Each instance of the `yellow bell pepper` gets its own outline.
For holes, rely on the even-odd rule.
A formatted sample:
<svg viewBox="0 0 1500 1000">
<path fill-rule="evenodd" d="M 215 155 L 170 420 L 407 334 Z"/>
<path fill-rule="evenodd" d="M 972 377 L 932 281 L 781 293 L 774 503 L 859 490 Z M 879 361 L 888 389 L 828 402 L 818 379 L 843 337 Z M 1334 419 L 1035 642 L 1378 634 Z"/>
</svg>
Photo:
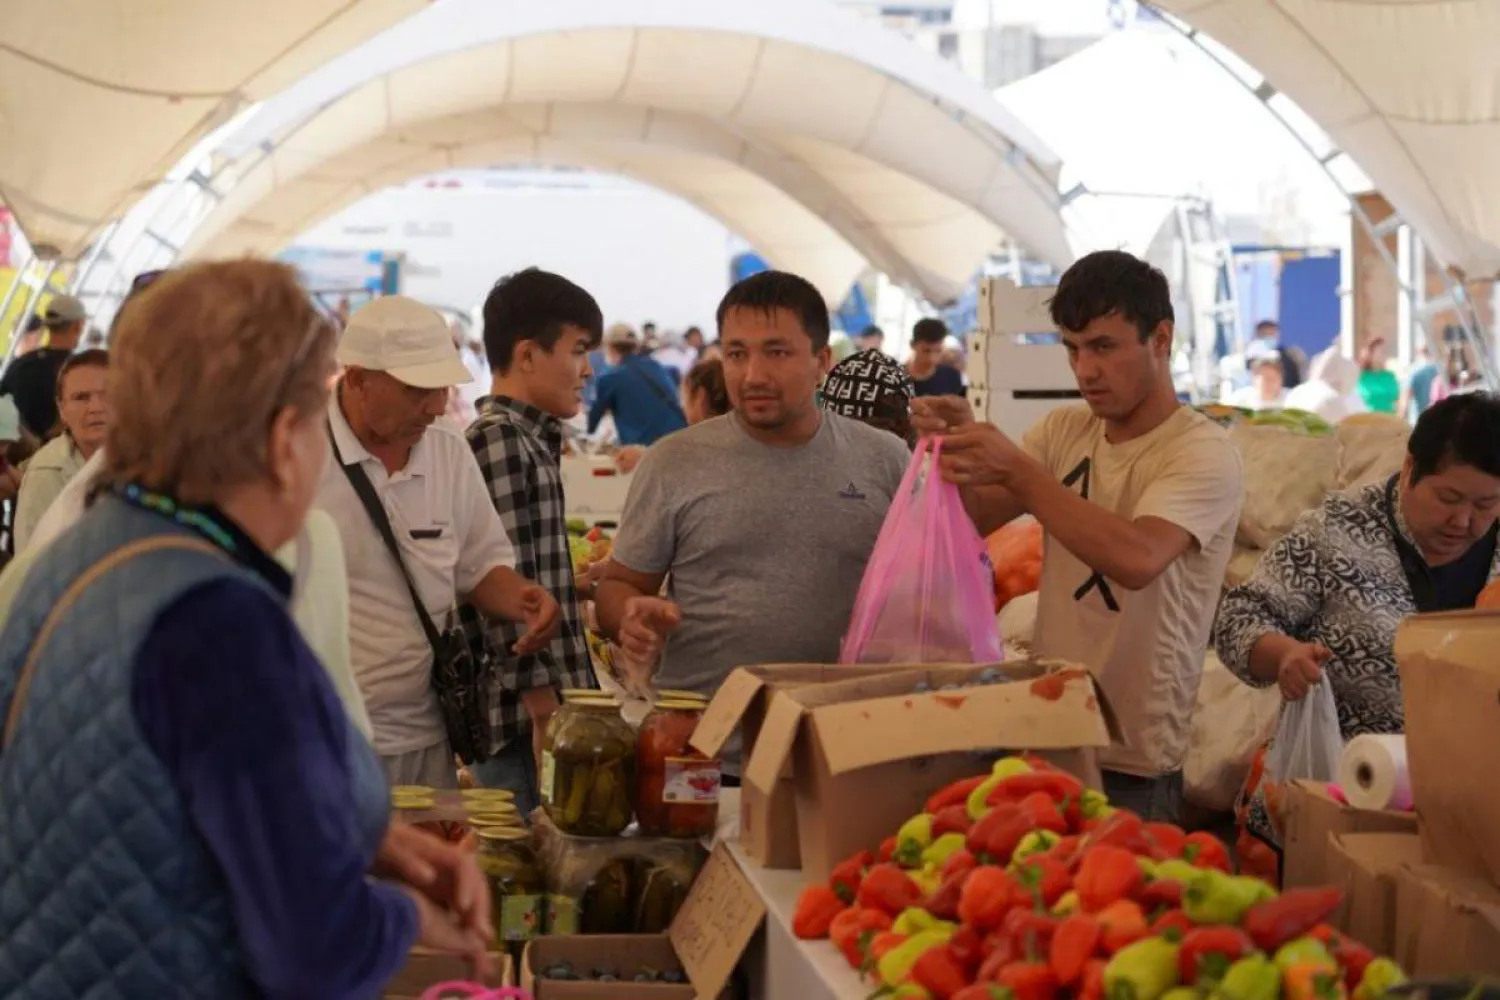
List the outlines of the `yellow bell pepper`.
<svg viewBox="0 0 1500 1000">
<path fill-rule="evenodd" d="M 1105 795 L 1101 792 L 1093 789 L 1084 789 L 1080 801 L 1080 808 L 1082 816 L 1087 819 L 1101 818 L 1114 811 Z"/>
<path fill-rule="evenodd" d="M 926 931 L 937 930 L 945 930 L 950 936 L 957 931 L 957 925 L 937 918 L 920 906 L 905 908 L 892 925 L 892 931 L 910 937 Z"/>
<path fill-rule="evenodd" d="M 1137 856 L 1137 865 L 1149 881 L 1158 878 L 1158 863 L 1147 857 L 1143 856 Z"/>
<path fill-rule="evenodd" d="M 917 933 L 886 953 L 877 963 L 877 971 L 883 984 L 894 987 L 906 981 L 916 961 L 929 949 L 942 946 L 951 938 L 953 932 L 940 929 L 932 929 Z"/>
<path fill-rule="evenodd" d="M 914 982 L 907 982 L 896 986 L 891 996 L 895 1000 L 934 1000 L 933 995 L 925 988 Z"/>
<path fill-rule="evenodd" d="M 931 843 L 921 854 L 921 861 L 924 868 L 932 866 L 940 869 L 945 862 L 957 851 L 965 848 L 966 840 L 966 835 L 957 831 L 944 834 Z"/>
<path fill-rule="evenodd" d="M 977 820 L 989 810 L 986 800 L 995 787 L 1008 778 L 1018 775 L 1031 772 L 1033 768 L 1021 757 L 1005 757 L 998 760 L 993 766 L 991 775 L 970 794 L 966 804 L 966 809 L 971 820 Z"/>
<path fill-rule="evenodd" d="M 934 816 L 928 812 L 913 817 L 901 826 L 897 834 L 897 845 L 893 860 L 904 867 L 913 868 L 920 864 L 922 852 L 933 843 L 932 828 Z"/>
<path fill-rule="evenodd" d="M 1024 758 L 1016 756 L 1009 756 L 998 759 L 992 768 L 992 776 L 1003 779 L 1033 772 L 1033 768 Z"/>
<path fill-rule="evenodd" d="M 931 895 L 941 886 L 943 878 L 937 865 L 924 865 L 921 869 L 909 871 L 908 876 L 918 887 L 924 895 Z"/>
<path fill-rule="evenodd" d="M 1049 850 L 1059 842 L 1060 836 L 1048 830 L 1033 830 L 1025 835 L 1018 844 L 1012 854 L 1011 867 L 1016 868 L 1026 857 Z"/>
<path fill-rule="evenodd" d="M 1073 890 L 1069 890 L 1062 895 L 1053 905 L 1051 909 L 1052 914 L 1060 916 L 1070 915 L 1078 911 L 1080 907 L 1080 901 L 1077 892 Z"/>
</svg>

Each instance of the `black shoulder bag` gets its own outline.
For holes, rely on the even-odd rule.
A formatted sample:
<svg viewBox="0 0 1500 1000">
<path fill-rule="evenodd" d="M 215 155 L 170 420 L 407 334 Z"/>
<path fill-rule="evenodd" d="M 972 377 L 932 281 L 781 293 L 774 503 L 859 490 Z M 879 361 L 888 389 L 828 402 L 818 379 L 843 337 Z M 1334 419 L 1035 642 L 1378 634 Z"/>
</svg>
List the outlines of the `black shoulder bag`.
<svg viewBox="0 0 1500 1000">
<path fill-rule="evenodd" d="M 339 464 L 397 566 L 406 585 L 419 621 L 433 652 L 432 681 L 452 750 L 468 765 L 488 758 L 490 734 L 487 673 L 476 659 L 462 630 L 456 627 L 440 633 L 428 613 L 400 551 L 400 547 L 383 506 L 364 470 L 357 464 L 344 464 L 330 423 L 328 431 L 335 461 Z"/>
</svg>

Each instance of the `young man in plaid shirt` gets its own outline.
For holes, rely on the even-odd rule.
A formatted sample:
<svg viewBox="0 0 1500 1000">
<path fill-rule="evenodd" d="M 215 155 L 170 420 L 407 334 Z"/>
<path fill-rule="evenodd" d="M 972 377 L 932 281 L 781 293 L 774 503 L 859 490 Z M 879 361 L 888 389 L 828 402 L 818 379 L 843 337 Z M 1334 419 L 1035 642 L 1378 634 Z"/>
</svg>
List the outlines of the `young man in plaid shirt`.
<svg viewBox="0 0 1500 1000">
<path fill-rule="evenodd" d="M 560 463 L 564 421 L 578 414 L 589 375 L 588 349 L 602 337 L 602 313 L 590 293 L 560 276 L 531 267 L 501 279 L 490 292 L 483 309 L 485 349 L 493 375 L 492 393 L 477 402 L 477 418 L 466 434 L 516 554 L 516 572 L 548 589 L 561 607 L 561 626 L 550 644 L 534 655 L 516 656 L 508 652 L 518 638 L 517 626 L 506 620 L 469 618 L 471 638 L 484 640 L 496 665 L 491 697 L 492 748 L 489 759 L 470 768 L 480 784 L 513 790 L 519 808 L 527 814 L 540 803 L 536 761 L 547 721 L 558 705 L 558 690 L 596 687 L 579 608 L 566 527 Z"/>
</svg>

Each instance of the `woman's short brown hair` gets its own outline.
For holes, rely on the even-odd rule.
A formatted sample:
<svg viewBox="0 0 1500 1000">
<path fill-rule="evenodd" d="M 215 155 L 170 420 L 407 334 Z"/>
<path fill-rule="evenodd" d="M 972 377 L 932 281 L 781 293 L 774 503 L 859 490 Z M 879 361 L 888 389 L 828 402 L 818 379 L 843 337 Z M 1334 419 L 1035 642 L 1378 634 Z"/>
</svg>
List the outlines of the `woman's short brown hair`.
<svg viewBox="0 0 1500 1000">
<path fill-rule="evenodd" d="M 266 474 L 268 432 L 278 412 L 290 405 L 300 416 L 318 414 L 327 403 L 335 335 L 332 327 L 315 308 L 290 267 L 270 261 L 244 260 L 200 264 L 169 272 L 133 298 L 113 335 L 108 387 L 112 416 L 99 483 L 104 486 L 131 483 L 170 495 L 185 504 L 210 503 L 221 489 L 253 482 Z"/>
<path fill-rule="evenodd" d="M 709 410 L 715 417 L 727 414 L 732 407 L 727 388 L 722 362 L 716 359 L 698 361 L 687 374 L 686 382 L 690 390 L 704 393 Z"/>
</svg>

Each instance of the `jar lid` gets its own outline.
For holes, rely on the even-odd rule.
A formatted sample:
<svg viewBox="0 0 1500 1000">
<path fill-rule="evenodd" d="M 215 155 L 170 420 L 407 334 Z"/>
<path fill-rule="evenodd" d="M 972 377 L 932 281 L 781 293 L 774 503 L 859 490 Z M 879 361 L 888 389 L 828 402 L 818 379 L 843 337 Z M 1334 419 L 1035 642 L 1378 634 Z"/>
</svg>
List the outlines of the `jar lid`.
<svg viewBox="0 0 1500 1000">
<path fill-rule="evenodd" d="M 476 838 L 482 841 L 502 843 L 511 843 L 529 840 L 531 835 L 529 831 L 521 827 L 496 825 L 475 828 Z"/>
<path fill-rule="evenodd" d="M 591 688 L 583 689 L 564 689 L 561 697 L 565 700 L 600 698 L 616 700 L 614 696 L 608 692 L 601 689 Z"/>
<path fill-rule="evenodd" d="M 659 699 L 655 704 L 655 708 L 671 711 L 685 711 L 702 713 L 706 707 L 706 702 L 690 699 L 671 698 L 667 699 Z"/>
<path fill-rule="evenodd" d="M 503 825 L 520 822 L 520 814 L 514 810 L 498 810 L 472 811 L 468 816 L 470 824 L 476 827 Z"/>
<path fill-rule="evenodd" d="M 392 796 L 391 803 L 393 808 L 404 810 L 416 810 L 431 809 L 436 807 L 436 800 L 431 797 L 404 795 Z"/>
<path fill-rule="evenodd" d="M 430 786 L 410 785 L 398 785 L 391 788 L 392 797 L 413 797 L 430 798 L 434 796 L 436 790 Z"/>
<path fill-rule="evenodd" d="M 689 700 L 707 703 L 710 699 L 701 693 L 683 689 L 660 689 L 657 693 L 657 700 Z"/>
<path fill-rule="evenodd" d="M 484 787 L 462 789 L 461 794 L 466 800 L 486 800 L 491 799 L 512 801 L 515 797 L 515 793 L 508 789 Z"/>
</svg>

